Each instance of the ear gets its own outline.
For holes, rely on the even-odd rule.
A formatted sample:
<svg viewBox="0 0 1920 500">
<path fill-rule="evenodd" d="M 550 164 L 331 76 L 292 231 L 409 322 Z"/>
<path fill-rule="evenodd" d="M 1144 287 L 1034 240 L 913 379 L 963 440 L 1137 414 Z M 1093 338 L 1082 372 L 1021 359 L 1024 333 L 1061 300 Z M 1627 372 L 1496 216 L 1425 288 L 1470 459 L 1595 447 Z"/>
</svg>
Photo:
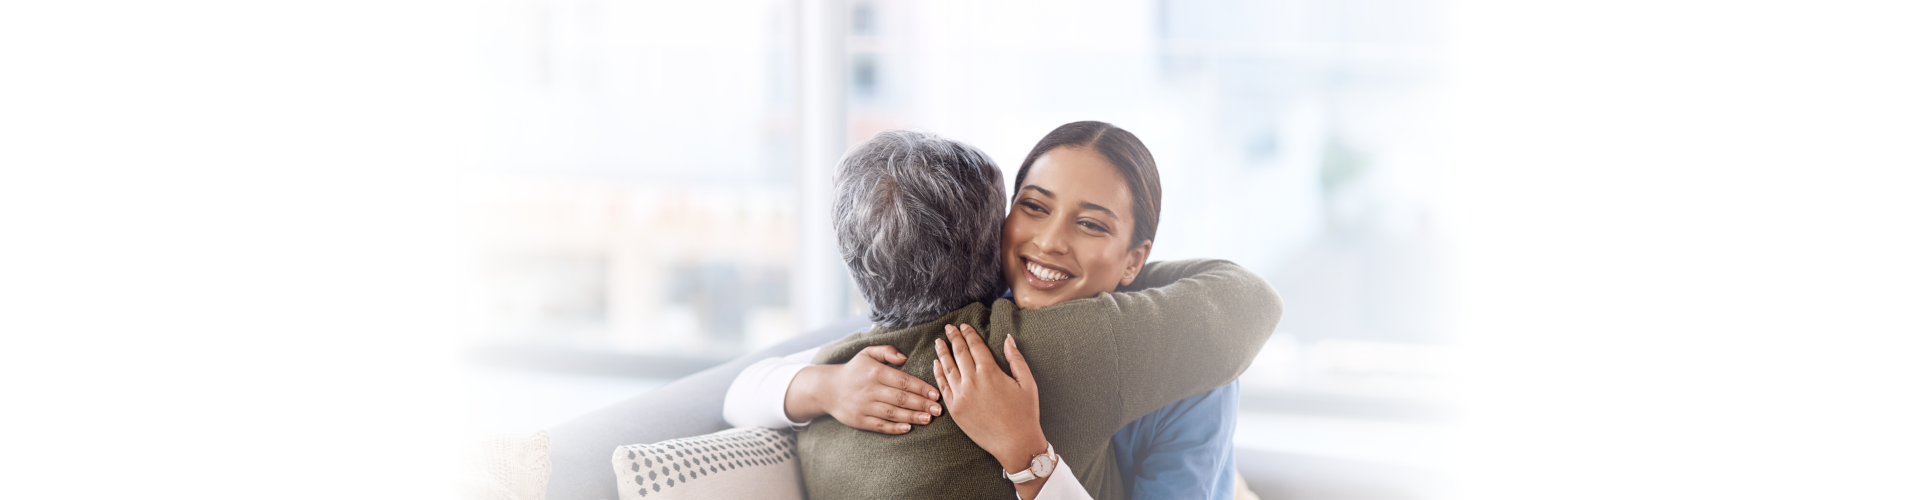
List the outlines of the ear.
<svg viewBox="0 0 1920 500">
<path fill-rule="evenodd" d="M 1127 251 L 1125 273 L 1120 282 L 1121 287 L 1131 285 L 1149 257 L 1152 245 L 1152 240 L 1145 240 L 1141 244 Z"/>
</svg>

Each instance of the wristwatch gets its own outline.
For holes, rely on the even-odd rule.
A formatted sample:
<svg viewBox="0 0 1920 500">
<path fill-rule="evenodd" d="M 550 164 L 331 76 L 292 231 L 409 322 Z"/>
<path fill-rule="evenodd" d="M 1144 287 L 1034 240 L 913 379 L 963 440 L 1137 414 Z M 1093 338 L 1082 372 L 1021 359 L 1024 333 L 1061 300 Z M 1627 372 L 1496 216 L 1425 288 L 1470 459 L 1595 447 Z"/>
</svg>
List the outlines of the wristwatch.
<svg viewBox="0 0 1920 500">
<path fill-rule="evenodd" d="M 1060 459 L 1054 452 L 1053 446 L 1049 443 L 1046 452 L 1032 457 L 1029 469 L 1013 473 L 1007 473 L 1003 468 L 1003 477 L 1009 479 L 1016 484 L 1028 482 L 1036 479 L 1049 477 Z"/>
</svg>

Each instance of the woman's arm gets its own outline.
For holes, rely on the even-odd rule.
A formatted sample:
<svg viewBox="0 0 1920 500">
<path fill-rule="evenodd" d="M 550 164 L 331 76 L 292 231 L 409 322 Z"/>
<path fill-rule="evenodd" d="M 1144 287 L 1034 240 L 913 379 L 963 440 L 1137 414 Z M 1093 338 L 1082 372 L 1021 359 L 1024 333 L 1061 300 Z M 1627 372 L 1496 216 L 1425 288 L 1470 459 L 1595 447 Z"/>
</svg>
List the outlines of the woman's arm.
<svg viewBox="0 0 1920 500">
<path fill-rule="evenodd" d="M 820 349 L 814 348 L 786 356 L 763 359 L 750 365 L 742 371 L 730 385 L 723 401 L 723 417 L 728 424 L 737 427 L 762 427 L 773 428 L 805 426 L 811 419 L 792 420 L 784 408 L 785 396 L 797 373 L 812 364 L 808 362 Z"/>
<path fill-rule="evenodd" d="M 1172 498 L 1231 499 L 1233 492 L 1232 437 L 1237 421 L 1239 387 L 1238 381 L 1166 406 L 1129 424 L 1113 437 L 1115 451 L 1131 497 L 1139 499 Z M 965 377 L 970 382 L 977 377 L 993 377 L 993 383 L 961 383 L 959 390 L 947 385 L 963 377 L 941 378 L 956 364 L 946 348 L 936 342 L 938 355 L 936 381 L 946 393 L 956 423 L 976 442 L 986 447 L 1018 449 L 1022 445 L 999 443 L 1004 437 L 1041 433 L 1040 429 L 1021 429 L 1022 416 L 1037 410 L 1026 404 L 1037 404 L 1037 397 L 1030 397 L 1018 379 L 991 372 Z M 1037 500 L 1061 500 L 1091 498 L 1064 462 L 1039 489 Z M 957 351 L 978 352 L 986 347 L 971 326 L 962 324 L 957 338 L 949 331 Z M 1024 358 L 1010 339 L 1002 349 L 1013 373 L 1029 372 Z M 1018 451 L 1006 458 L 1020 459 Z"/>
<path fill-rule="evenodd" d="M 1041 308 L 1018 309 L 1008 300 L 995 301 L 988 345 L 1003 340 L 992 336 L 1018 334 L 1038 379 L 1046 384 L 1051 403 L 1073 407 L 1060 416 L 1079 415 L 1101 418 L 1108 436 L 1126 424 L 1161 407 L 1231 382 L 1249 366 L 1276 327 L 1282 312 L 1281 300 L 1263 278 L 1240 266 L 1220 259 L 1147 263 L 1129 288 Z"/>
<path fill-rule="evenodd" d="M 985 343 L 971 325 L 946 326 L 947 342 L 935 341 L 937 355 L 935 378 L 951 407 L 953 420 L 970 439 L 994 456 L 1006 472 L 1016 472 L 1028 469 L 1032 458 L 1051 449 L 1040 425 L 1038 390 L 1028 366 L 1011 335 L 1004 340 L 1003 354 L 1013 375 L 1003 373 Z M 1062 459 L 1056 465 L 1057 469 L 1049 476 L 1014 485 L 1019 497 L 1026 500 L 1053 499 L 1091 499 Z M 1048 484 L 1059 484 L 1054 488 L 1044 488 Z"/>
<path fill-rule="evenodd" d="M 1226 260 L 1186 260 L 1148 264 L 1132 285 L 1108 296 L 1105 305 L 1114 311 L 1112 346 L 1117 362 L 1122 401 L 1121 422 L 1129 422 L 1168 404 L 1211 390 L 1234 381 L 1249 365 L 1274 331 L 1283 311 L 1280 297 L 1259 275 Z"/>
<path fill-rule="evenodd" d="M 852 427 L 889 434 L 902 434 L 911 429 L 910 424 L 925 424 L 944 410 L 934 401 L 940 396 L 932 386 L 891 366 L 904 363 L 907 358 L 891 346 L 871 346 L 845 364 L 811 365 L 806 363 L 818 349 L 756 363 L 743 372 L 729 387 L 722 414 L 731 425 L 773 427 L 801 425 L 821 416 L 829 415 Z"/>
</svg>

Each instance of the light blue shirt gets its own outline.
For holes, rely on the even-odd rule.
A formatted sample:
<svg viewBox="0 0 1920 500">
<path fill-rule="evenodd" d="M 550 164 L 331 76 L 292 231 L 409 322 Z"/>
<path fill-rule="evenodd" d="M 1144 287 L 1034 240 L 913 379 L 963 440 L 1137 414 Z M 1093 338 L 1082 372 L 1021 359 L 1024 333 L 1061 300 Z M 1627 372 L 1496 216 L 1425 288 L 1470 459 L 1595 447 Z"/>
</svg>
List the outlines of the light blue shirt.
<svg viewBox="0 0 1920 500">
<path fill-rule="evenodd" d="M 1230 500 L 1234 493 L 1234 458 L 1232 444 L 1239 403 L 1239 381 L 1229 384 L 1161 408 L 1125 426 L 1112 437 L 1116 458 L 1128 498 L 1133 500 L 1191 498 Z"/>
</svg>

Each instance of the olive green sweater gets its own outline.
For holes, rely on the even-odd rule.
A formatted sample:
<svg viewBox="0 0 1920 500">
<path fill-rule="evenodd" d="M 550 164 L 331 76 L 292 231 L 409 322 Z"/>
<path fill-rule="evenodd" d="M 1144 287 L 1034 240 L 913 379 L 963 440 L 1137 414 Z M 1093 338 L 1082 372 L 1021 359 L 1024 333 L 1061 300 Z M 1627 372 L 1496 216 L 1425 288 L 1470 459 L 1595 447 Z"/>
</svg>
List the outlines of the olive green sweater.
<svg viewBox="0 0 1920 500">
<path fill-rule="evenodd" d="M 890 344 L 908 356 L 904 372 L 931 382 L 936 354 L 933 341 L 944 337 L 944 325 L 970 324 L 982 333 L 1004 372 L 1008 368 L 1002 347 L 1005 336 L 1014 335 L 1038 383 L 1043 433 L 1095 499 L 1121 500 L 1125 496 L 1110 440 L 1121 427 L 1163 406 L 1231 382 L 1245 370 L 1274 329 L 1281 314 L 1280 298 L 1262 278 L 1223 259 L 1148 263 L 1130 288 L 1043 308 L 1020 310 L 1007 300 L 971 304 L 933 322 L 901 328 L 878 327 L 824 346 L 813 363 L 845 363 L 866 346 Z M 810 500 L 901 498 L 1014 499 L 1016 492 L 995 459 L 965 435 L 949 416 L 943 415 L 900 436 L 853 429 L 830 418 L 819 419 L 799 432 L 800 463 Z"/>
</svg>

